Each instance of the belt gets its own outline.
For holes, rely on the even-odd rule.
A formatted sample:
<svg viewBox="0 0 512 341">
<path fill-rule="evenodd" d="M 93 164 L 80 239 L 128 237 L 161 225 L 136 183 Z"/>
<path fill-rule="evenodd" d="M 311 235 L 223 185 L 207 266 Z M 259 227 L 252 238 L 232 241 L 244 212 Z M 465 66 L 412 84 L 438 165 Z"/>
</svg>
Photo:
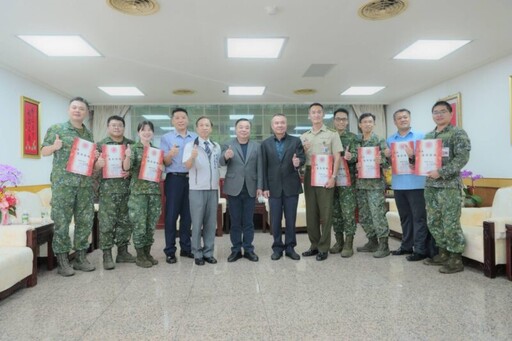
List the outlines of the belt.
<svg viewBox="0 0 512 341">
<path fill-rule="evenodd" d="M 185 173 L 173 172 L 168 173 L 175 176 L 186 177 L 190 176 L 189 175 L 189 173 Z"/>
</svg>

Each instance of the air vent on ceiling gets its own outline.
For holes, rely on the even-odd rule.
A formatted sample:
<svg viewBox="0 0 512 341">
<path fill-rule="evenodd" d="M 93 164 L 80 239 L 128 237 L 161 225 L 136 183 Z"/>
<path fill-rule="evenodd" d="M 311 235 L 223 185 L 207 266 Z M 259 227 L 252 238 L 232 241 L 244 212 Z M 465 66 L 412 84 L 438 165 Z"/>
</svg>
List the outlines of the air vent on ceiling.
<svg viewBox="0 0 512 341">
<path fill-rule="evenodd" d="M 311 64 L 304 74 L 303 77 L 325 77 L 327 74 L 336 64 Z"/>
<path fill-rule="evenodd" d="M 316 93 L 318 91 L 314 89 L 303 88 L 305 89 L 299 89 L 292 91 L 297 95 L 311 95 Z"/>
<path fill-rule="evenodd" d="M 141 16 L 155 14 L 159 9 L 159 4 L 154 0 L 107 0 L 107 3 L 113 8 L 123 13 L 133 15 L 137 15 Z"/>
<path fill-rule="evenodd" d="M 195 94 L 195 91 L 190 89 L 177 89 L 172 92 L 175 95 L 181 96 L 184 95 L 191 95 Z"/>
<path fill-rule="evenodd" d="M 391 18 L 403 12 L 407 8 L 408 4 L 408 0 L 374 0 L 362 6 L 359 10 L 359 14 L 362 18 L 370 20 L 382 20 Z"/>
</svg>

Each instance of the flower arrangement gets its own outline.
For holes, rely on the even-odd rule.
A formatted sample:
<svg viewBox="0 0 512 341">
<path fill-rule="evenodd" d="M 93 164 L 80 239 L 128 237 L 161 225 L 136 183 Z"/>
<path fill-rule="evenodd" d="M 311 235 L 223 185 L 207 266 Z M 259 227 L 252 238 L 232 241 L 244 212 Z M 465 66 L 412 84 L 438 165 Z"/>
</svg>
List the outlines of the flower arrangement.
<svg viewBox="0 0 512 341">
<path fill-rule="evenodd" d="M 467 207 L 481 206 L 482 202 L 482 198 L 474 193 L 475 185 L 475 181 L 484 177 L 479 174 L 473 174 L 473 172 L 469 170 L 462 170 L 460 173 L 461 178 L 466 179 L 470 179 L 472 184 L 468 186 L 464 186 L 464 192 L 465 196 L 464 205 Z"/>
<path fill-rule="evenodd" d="M 6 190 L 6 185 L 17 186 L 21 179 L 21 172 L 15 168 L 11 166 L 3 164 L 0 164 L 0 209 L 2 216 L 2 224 L 7 224 L 9 219 L 9 215 L 16 216 L 16 206 L 18 202 L 17 198 L 10 192 Z"/>
</svg>

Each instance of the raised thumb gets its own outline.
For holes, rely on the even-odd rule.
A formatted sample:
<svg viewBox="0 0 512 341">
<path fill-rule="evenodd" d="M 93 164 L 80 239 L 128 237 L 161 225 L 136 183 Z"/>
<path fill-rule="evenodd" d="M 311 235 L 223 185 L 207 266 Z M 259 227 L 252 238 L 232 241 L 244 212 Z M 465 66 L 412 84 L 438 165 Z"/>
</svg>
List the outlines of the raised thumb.
<svg viewBox="0 0 512 341">
<path fill-rule="evenodd" d="M 293 157 L 293 158 L 297 158 L 296 154 L 294 152 Z"/>
<path fill-rule="evenodd" d="M 56 134 L 56 140 L 59 140 L 60 139 L 58 134 Z"/>
</svg>

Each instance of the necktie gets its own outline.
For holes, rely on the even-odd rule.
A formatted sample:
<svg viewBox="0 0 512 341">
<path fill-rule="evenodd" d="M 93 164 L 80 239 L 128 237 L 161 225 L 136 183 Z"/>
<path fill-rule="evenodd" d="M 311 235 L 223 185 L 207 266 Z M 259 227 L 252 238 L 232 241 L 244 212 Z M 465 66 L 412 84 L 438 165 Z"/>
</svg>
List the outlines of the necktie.
<svg viewBox="0 0 512 341">
<path fill-rule="evenodd" d="M 209 142 L 207 141 L 205 141 L 204 144 L 205 145 L 204 148 L 206 153 L 207 153 L 209 159 L 211 156 L 212 152 L 209 146 Z"/>
</svg>

